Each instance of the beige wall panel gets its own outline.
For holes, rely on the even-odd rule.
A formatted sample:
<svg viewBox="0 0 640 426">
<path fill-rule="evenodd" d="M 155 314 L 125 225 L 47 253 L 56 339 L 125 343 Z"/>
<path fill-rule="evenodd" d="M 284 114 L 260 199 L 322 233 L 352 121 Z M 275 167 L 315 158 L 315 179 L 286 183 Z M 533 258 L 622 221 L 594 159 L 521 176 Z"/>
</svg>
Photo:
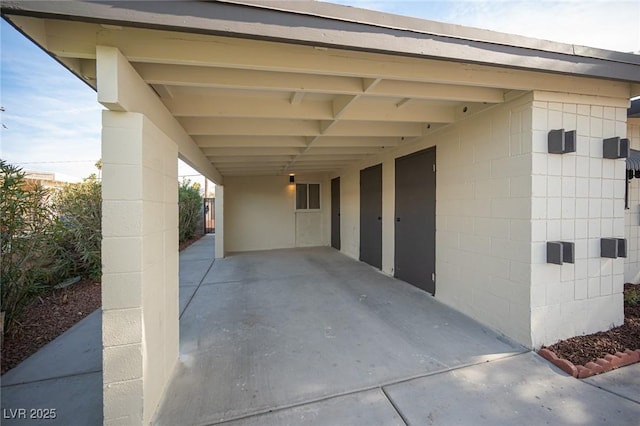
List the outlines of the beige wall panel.
<svg viewBox="0 0 640 426">
<path fill-rule="evenodd" d="M 252 176 L 234 177 L 230 176 L 225 179 L 224 206 L 225 251 L 230 252 L 259 250 L 296 247 L 296 245 L 307 246 L 328 245 L 329 231 L 329 211 L 330 205 L 329 179 L 324 175 L 296 175 L 296 183 L 321 183 L 321 212 L 313 212 L 295 213 L 295 184 L 289 184 L 289 176 Z"/>
</svg>

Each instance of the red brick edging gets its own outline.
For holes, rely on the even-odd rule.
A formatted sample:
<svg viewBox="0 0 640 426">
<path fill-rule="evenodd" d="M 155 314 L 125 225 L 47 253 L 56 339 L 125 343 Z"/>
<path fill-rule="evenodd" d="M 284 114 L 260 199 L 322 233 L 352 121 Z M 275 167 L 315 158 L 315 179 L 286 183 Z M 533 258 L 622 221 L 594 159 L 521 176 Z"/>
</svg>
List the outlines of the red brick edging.
<svg viewBox="0 0 640 426">
<path fill-rule="evenodd" d="M 640 361 L 640 349 L 633 351 L 626 349 L 623 353 L 619 352 L 613 355 L 609 354 L 602 358 L 597 359 L 596 362 L 589 362 L 585 365 L 576 365 L 565 359 L 560 358 L 551 350 L 547 348 L 543 348 L 538 351 L 540 355 L 564 371 L 568 374 L 580 379 L 589 377 L 598 374 L 609 371 L 613 369 L 632 364 Z"/>
</svg>

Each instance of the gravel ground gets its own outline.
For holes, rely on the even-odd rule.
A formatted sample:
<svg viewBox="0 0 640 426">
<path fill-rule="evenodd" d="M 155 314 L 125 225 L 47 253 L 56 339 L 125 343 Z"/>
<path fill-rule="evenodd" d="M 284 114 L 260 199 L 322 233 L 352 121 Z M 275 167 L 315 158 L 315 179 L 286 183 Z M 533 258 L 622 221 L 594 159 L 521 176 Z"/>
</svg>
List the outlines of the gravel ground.
<svg viewBox="0 0 640 426">
<path fill-rule="evenodd" d="M 592 362 L 599 358 L 603 357 L 607 354 L 613 354 L 617 352 L 622 352 L 626 349 L 634 350 L 640 348 L 640 303 L 633 306 L 629 303 L 625 303 L 625 317 L 624 324 L 605 332 L 600 332 L 589 335 L 575 337 L 561 341 L 548 347 L 559 357 L 570 361 L 575 365 L 584 365 L 588 362 Z M 625 293 L 632 292 L 637 292 L 640 296 L 640 284 L 625 284 Z"/>
</svg>

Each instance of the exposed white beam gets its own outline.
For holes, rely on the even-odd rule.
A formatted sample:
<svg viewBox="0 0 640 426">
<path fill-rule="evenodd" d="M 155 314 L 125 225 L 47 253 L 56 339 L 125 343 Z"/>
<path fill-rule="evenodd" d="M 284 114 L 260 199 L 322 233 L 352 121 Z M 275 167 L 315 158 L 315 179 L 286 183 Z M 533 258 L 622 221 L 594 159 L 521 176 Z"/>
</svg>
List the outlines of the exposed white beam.
<svg viewBox="0 0 640 426">
<path fill-rule="evenodd" d="M 109 30 L 94 24 L 65 21 L 47 20 L 47 44 L 51 52 L 61 57 L 95 58 L 95 43 L 120 47 L 131 62 L 160 63 L 232 68 L 352 77 L 358 77 L 369 80 L 382 79 L 393 79 L 450 84 L 473 85 L 505 89 L 557 91 L 613 97 L 629 97 L 629 83 L 568 75 L 502 68 L 496 73 L 496 67 L 421 58 L 395 56 L 367 52 L 345 51 L 340 56 L 331 50 L 323 51 L 302 45 L 288 45 L 286 50 L 278 43 L 254 40 L 134 28 L 126 28 L 122 30 Z M 201 45 L 202 49 L 194 49 L 194 45 Z"/>
<path fill-rule="evenodd" d="M 368 147 L 319 147 L 314 145 L 305 152 L 305 156 L 308 155 L 366 155 L 376 153 L 382 150 L 384 147 L 374 147 L 376 146 Z"/>
<path fill-rule="evenodd" d="M 378 84 L 380 83 L 382 79 L 380 78 L 368 78 L 366 77 L 362 79 L 362 84 L 363 90 L 364 92 L 368 92 Z"/>
<path fill-rule="evenodd" d="M 339 119 L 344 112 L 351 104 L 355 102 L 358 97 L 356 96 L 350 96 L 343 95 L 339 96 L 336 96 L 332 103 L 333 119 Z"/>
<path fill-rule="evenodd" d="M 208 157 L 217 158 L 225 156 L 259 156 L 288 155 L 296 155 L 301 152 L 301 148 L 286 148 L 278 147 L 262 148 L 251 147 L 247 148 L 203 148 L 202 151 Z"/>
<path fill-rule="evenodd" d="M 290 99 L 290 103 L 293 105 L 298 105 L 301 103 L 305 93 L 301 91 L 296 91 L 298 92 L 293 92 L 293 93 Z"/>
<path fill-rule="evenodd" d="M 194 136 L 193 138 L 200 148 L 242 148 L 246 147 L 249 148 L 253 147 L 257 148 L 268 147 L 305 147 L 307 142 L 305 137 L 289 136 L 263 136 L 257 135 L 255 136 Z"/>
<path fill-rule="evenodd" d="M 247 155 L 245 156 L 234 156 L 212 157 L 214 164 L 229 163 L 233 163 L 254 162 L 258 163 L 263 162 L 285 162 L 290 160 L 293 156 L 273 155 Z"/>
<path fill-rule="evenodd" d="M 370 120 L 380 122 L 392 121 L 399 122 L 412 122 L 423 123 L 427 122 L 448 123 L 452 123 L 455 119 L 454 109 L 453 105 L 432 105 L 424 101 L 414 101 L 399 108 L 387 99 L 381 98 L 369 98 L 361 97 L 358 101 L 353 103 L 341 116 L 341 121 L 356 120 Z"/>
<path fill-rule="evenodd" d="M 196 144 L 166 108 L 153 91 L 136 72 L 119 50 L 113 47 L 97 46 L 98 101 L 110 110 L 143 113 L 160 129 L 177 144 L 180 156 L 189 164 L 209 179 L 219 184 L 223 183 L 222 176 L 206 158 Z"/>
<path fill-rule="evenodd" d="M 504 101 L 503 90 L 499 89 L 467 85 L 440 84 L 401 80 L 363 79 L 326 75 L 315 75 L 298 73 L 274 72 L 224 68 L 178 65 L 138 63 L 133 65 L 149 84 L 159 84 L 167 86 L 182 86 L 273 90 L 293 92 L 292 103 L 305 93 L 324 93 L 357 95 L 366 91 L 368 95 L 425 99 L 439 99 L 461 101 L 498 103 Z"/>
<path fill-rule="evenodd" d="M 184 117 L 178 120 L 190 135 L 226 135 L 253 136 L 257 134 L 264 136 L 314 136 L 319 134 L 319 126 L 317 120 L 260 119 L 221 118 Z"/>
<path fill-rule="evenodd" d="M 173 98 L 173 94 L 170 88 L 167 86 L 163 84 L 155 84 L 151 85 L 158 95 L 163 99 L 169 99 Z"/>
<path fill-rule="evenodd" d="M 421 99 L 479 102 L 498 103 L 504 102 L 504 91 L 500 89 L 483 87 L 446 84 L 427 83 L 411 81 L 389 80 L 382 80 L 378 84 L 367 91 L 367 94 L 373 95 Z"/>
<path fill-rule="evenodd" d="M 318 147 L 376 147 L 381 146 L 388 147 L 392 147 L 396 146 L 402 142 L 401 137 L 335 137 L 321 136 L 313 145 L 314 148 Z"/>
<path fill-rule="evenodd" d="M 362 92 L 361 79 L 354 77 L 348 77 L 302 73 L 274 72 L 245 69 L 240 69 L 155 63 L 135 63 L 134 66 L 147 83 L 180 86 L 206 87 L 217 88 L 230 88 L 285 91 L 283 92 L 350 94 Z"/>
<path fill-rule="evenodd" d="M 262 119 L 219 118 L 185 117 L 178 120 L 190 135 L 243 136 L 254 136 L 258 133 L 262 136 L 320 136 L 320 125 L 318 121 L 310 120 Z M 422 136 L 420 123 L 400 122 L 354 121 L 339 121 L 326 132 L 325 136 L 383 137 L 399 137 Z"/>
<path fill-rule="evenodd" d="M 385 137 L 399 137 L 422 136 L 421 123 L 382 122 L 370 121 L 339 121 L 326 132 L 325 136 L 351 136 L 362 137 L 366 136 Z"/>
<path fill-rule="evenodd" d="M 165 99 L 165 103 L 170 111 L 177 117 L 241 117 L 301 119 L 332 119 L 332 112 L 330 104 L 326 102 L 306 102 L 298 104 L 292 104 L 288 99 L 274 98 L 256 98 L 240 96 L 175 95 L 173 99 Z"/>
</svg>

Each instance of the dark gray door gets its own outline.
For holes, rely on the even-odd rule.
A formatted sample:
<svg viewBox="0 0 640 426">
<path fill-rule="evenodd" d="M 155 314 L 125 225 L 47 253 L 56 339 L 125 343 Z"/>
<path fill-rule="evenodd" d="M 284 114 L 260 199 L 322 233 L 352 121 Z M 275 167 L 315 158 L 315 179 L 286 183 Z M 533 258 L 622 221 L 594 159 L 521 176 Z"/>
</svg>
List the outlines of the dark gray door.
<svg viewBox="0 0 640 426">
<path fill-rule="evenodd" d="M 341 247 L 340 232 L 340 178 L 338 177 L 331 180 L 331 246 L 339 251 Z"/>
<path fill-rule="evenodd" d="M 361 260 L 381 270 L 382 262 L 382 164 L 381 164 L 361 170 L 360 175 L 360 260 Z"/>
<path fill-rule="evenodd" d="M 395 176 L 395 266 L 394 273 L 396 277 L 414 285 L 430 293 L 435 295 L 435 232 L 436 176 L 435 172 L 436 156 L 435 147 L 396 159 Z"/>
</svg>

